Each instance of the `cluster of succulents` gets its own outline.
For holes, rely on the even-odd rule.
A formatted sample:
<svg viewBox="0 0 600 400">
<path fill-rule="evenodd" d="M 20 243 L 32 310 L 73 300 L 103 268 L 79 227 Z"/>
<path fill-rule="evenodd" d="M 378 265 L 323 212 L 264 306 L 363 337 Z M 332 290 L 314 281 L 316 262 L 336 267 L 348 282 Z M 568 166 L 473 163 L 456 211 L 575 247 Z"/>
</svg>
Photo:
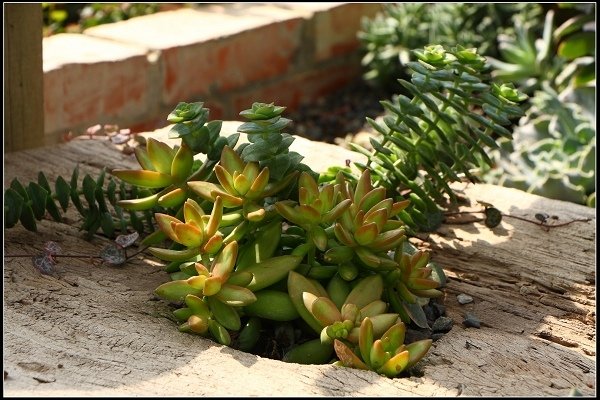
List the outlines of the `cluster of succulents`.
<svg viewBox="0 0 600 400">
<path fill-rule="evenodd" d="M 500 148 L 489 154 L 495 161 L 494 167 L 486 170 L 484 177 L 488 182 L 516 188 L 546 197 L 595 206 L 595 135 L 595 18 L 593 5 L 588 6 L 559 26 L 555 27 L 556 14 L 552 9 L 546 15 L 542 37 L 537 39 L 527 21 L 517 20 L 515 27 L 518 34 L 515 38 L 501 37 L 500 50 L 504 61 L 489 59 L 495 69 L 492 76 L 501 81 L 516 82 L 521 90 L 531 94 L 526 114 L 514 129 L 514 140 L 500 144 Z"/>
<path fill-rule="evenodd" d="M 404 344 L 407 326 L 429 327 L 423 308 L 431 299 L 440 297 L 445 283 L 444 271 L 432 260 L 428 251 L 416 249 L 407 238 L 414 229 L 436 225 L 427 219 L 442 214 L 435 200 L 454 194 L 447 184 L 462 174 L 473 179 L 469 169 L 476 158 L 466 149 L 474 149 L 485 159 L 484 145 L 495 146 L 492 134 L 511 137 L 504 126 L 509 117 L 520 115 L 521 94 L 509 85 L 486 85 L 480 76 L 485 60 L 474 50 L 459 46 L 450 50 L 434 45 L 415 52 L 419 62 L 409 64 L 414 72 L 412 82 L 401 81 L 414 96 L 412 100 L 404 96 L 384 104 L 394 114 L 385 119 L 386 126 L 373 125 L 383 136 L 382 141 L 372 140 L 375 150 L 367 165 L 319 173 L 302 163 L 303 156 L 289 149 L 294 137 L 284 131 L 291 121 L 282 116 L 285 107 L 258 102 L 239 114 L 247 119 L 232 136 L 220 136 L 221 121 L 209 121 L 209 110 L 200 103 L 179 103 L 167 118 L 170 138 L 180 138 L 180 144 L 174 147 L 153 138 L 134 150 L 140 169 L 114 169 L 107 185 L 103 175 L 95 181 L 86 175 L 82 192 L 90 207 L 84 207 L 79 198 L 77 171 L 68 185 L 62 178 L 57 179 L 55 196 L 43 175 L 26 189 L 15 179 L 7 191 L 6 217 L 12 227 L 20 220 L 27 229 L 35 230 L 35 219 L 42 218 L 46 209 L 59 221 L 55 197 L 65 209 L 70 199 L 85 217 L 85 229 L 91 236 L 99 229 L 112 238 L 120 227 L 119 246 L 127 247 L 149 228 L 152 232 L 139 243 L 164 263 L 170 279 L 156 288 L 155 293 L 175 307 L 172 316 L 180 331 L 208 338 L 244 351 L 260 353 L 267 328 L 285 338 L 281 360 L 300 363 L 329 363 L 374 371 L 389 377 L 399 377 L 426 355 L 433 342 L 429 339 Z M 109 254 L 102 258 L 123 264 L 123 251 L 117 256 Z M 146 224 L 140 225 L 137 213 L 143 213 Z M 238 145 L 240 135 L 245 133 L 247 141 Z M 128 235 L 132 226 L 137 236 Z"/>
</svg>

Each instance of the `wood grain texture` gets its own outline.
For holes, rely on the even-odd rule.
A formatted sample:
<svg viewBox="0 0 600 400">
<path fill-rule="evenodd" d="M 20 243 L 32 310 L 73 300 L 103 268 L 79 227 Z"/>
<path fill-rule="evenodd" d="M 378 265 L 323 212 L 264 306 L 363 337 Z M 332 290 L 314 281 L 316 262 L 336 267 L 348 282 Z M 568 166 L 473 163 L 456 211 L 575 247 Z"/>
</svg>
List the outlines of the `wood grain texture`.
<svg viewBox="0 0 600 400">
<path fill-rule="evenodd" d="M 4 119 L 4 141 L 5 151 L 21 150 L 38 146 L 44 141 L 43 74 L 42 63 L 42 9 L 40 3 L 24 4 L 9 3 L 4 8 L 4 54 L 5 58 L 4 69 L 5 84 L 4 91 L 5 108 Z"/>
<path fill-rule="evenodd" d="M 558 223 L 577 218 L 591 218 L 590 222 L 578 222 L 546 231 L 538 225 L 506 217 L 500 226 L 491 231 L 481 223 L 445 226 L 428 237 L 434 261 L 443 266 L 449 278 L 444 299 L 448 315 L 454 319 L 454 328 L 435 343 L 420 365 L 424 376 L 405 379 L 388 379 L 374 373 L 326 365 L 307 366 L 284 363 L 240 352 L 192 335 L 178 333 L 176 325 L 165 317 L 170 311 L 169 305 L 153 297 L 153 290 L 168 279 L 159 261 L 145 254 L 119 268 L 96 265 L 85 259 L 60 258 L 57 276 L 39 275 L 28 258 L 11 258 L 6 255 L 35 252 L 48 240 L 56 240 L 67 254 L 97 254 L 109 241 L 99 236 L 85 242 L 75 217 L 66 225 L 42 220 L 37 233 L 28 232 L 20 226 L 5 230 L 4 265 L 4 368 L 8 375 L 3 384 L 6 396 L 435 396 L 566 396 L 573 387 L 590 396 L 596 393 L 595 270 L 596 210 L 490 185 L 467 186 L 463 193 L 472 202 L 462 210 L 481 210 L 474 200 L 489 201 L 505 214 L 533 219 L 537 211 L 559 216 Z M 76 140 L 60 146 L 12 153 L 5 156 L 5 188 L 16 175 L 22 180 L 35 179 L 40 168 L 51 178 L 61 175 L 67 179 L 77 162 L 84 173 L 97 174 L 102 166 L 136 168 L 136 162 L 103 140 Z M 307 151 L 303 140 L 297 140 L 298 151 L 306 155 L 306 164 L 321 163 L 324 153 L 331 162 L 341 162 L 356 155 L 334 146 Z M 480 329 L 464 327 L 461 323 L 466 312 L 474 314 L 483 322 Z M 461 292 L 474 298 L 474 302 L 460 306 L 455 296 Z"/>
</svg>

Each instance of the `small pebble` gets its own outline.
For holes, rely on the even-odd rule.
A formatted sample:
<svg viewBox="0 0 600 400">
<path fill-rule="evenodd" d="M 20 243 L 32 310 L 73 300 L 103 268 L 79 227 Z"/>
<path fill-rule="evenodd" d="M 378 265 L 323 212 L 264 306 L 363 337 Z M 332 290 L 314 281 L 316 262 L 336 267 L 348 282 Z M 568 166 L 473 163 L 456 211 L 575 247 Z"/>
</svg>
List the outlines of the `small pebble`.
<svg viewBox="0 0 600 400">
<path fill-rule="evenodd" d="M 463 322 L 462 322 L 464 326 L 469 327 L 479 328 L 481 327 L 481 323 L 479 319 L 474 315 L 469 313 L 466 313 L 464 318 Z"/>
<path fill-rule="evenodd" d="M 471 296 L 464 294 L 460 293 L 462 294 L 457 295 L 457 299 L 459 303 L 463 305 L 466 304 L 473 302 L 473 298 Z"/>
<path fill-rule="evenodd" d="M 440 332 L 448 332 L 452 329 L 453 323 L 453 322 L 452 318 L 446 317 L 439 317 L 434 323 L 432 329 L 432 331 L 437 333 Z"/>
</svg>

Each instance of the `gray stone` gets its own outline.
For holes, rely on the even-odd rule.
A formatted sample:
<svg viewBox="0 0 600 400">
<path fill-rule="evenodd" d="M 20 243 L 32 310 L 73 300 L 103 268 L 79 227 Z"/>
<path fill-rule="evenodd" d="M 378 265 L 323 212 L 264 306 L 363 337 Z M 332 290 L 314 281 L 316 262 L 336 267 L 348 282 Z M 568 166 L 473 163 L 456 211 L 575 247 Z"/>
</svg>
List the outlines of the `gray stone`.
<svg viewBox="0 0 600 400">
<path fill-rule="evenodd" d="M 447 332 L 451 330 L 453 325 L 453 321 L 452 318 L 446 317 L 439 317 L 434 323 L 432 329 L 433 332 Z"/>
<path fill-rule="evenodd" d="M 458 295 L 457 294 L 457 299 L 460 304 L 467 304 L 473 302 L 473 298 L 470 296 L 462 293 Z"/>
</svg>

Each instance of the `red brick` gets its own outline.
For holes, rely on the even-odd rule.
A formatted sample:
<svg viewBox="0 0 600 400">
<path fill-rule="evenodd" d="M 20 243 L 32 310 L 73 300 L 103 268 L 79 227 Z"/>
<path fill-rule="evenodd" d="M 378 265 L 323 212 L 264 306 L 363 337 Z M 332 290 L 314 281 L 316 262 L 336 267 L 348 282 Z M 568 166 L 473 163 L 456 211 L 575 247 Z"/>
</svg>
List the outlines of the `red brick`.
<svg viewBox="0 0 600 400">
<path fill-rule="evenodd" d="M 316 11 L 312 19 L 315 44 L 315 60 L 320 61 L 351 53 L 359 48 L 360 43 L 357 38 L 357 34 L 360 30 L 362 26 L 361 21 L 363 17 L 373 17 L 377 12 L 381 10 L 381 4 L 373 3 L 345 3 L 326 10 Z"/>
<path fill-rule="evenodd" d="M 268 103 L 273 102 L 280 106 L 286 106 L 290 112 L 296 110 L 301 104 L 317 100 L 318 98 L 326 95 L 337 89 L 342 87 L 358 77 L 360 73 L 360 66 L 354 65 L 341 65 L 319 69 L 321 70 L 306 72 L 289 76 L 268 85 L 264 85 L 255 89 L 247 90 L 242 93 L 234 95 L 232 102 L 234 109 L 238 112 L 251 107 L 253 102 L 261 102 Z M 237 116 L 226 116 L 226 118 L 234 118 Z"/>
</svg>

